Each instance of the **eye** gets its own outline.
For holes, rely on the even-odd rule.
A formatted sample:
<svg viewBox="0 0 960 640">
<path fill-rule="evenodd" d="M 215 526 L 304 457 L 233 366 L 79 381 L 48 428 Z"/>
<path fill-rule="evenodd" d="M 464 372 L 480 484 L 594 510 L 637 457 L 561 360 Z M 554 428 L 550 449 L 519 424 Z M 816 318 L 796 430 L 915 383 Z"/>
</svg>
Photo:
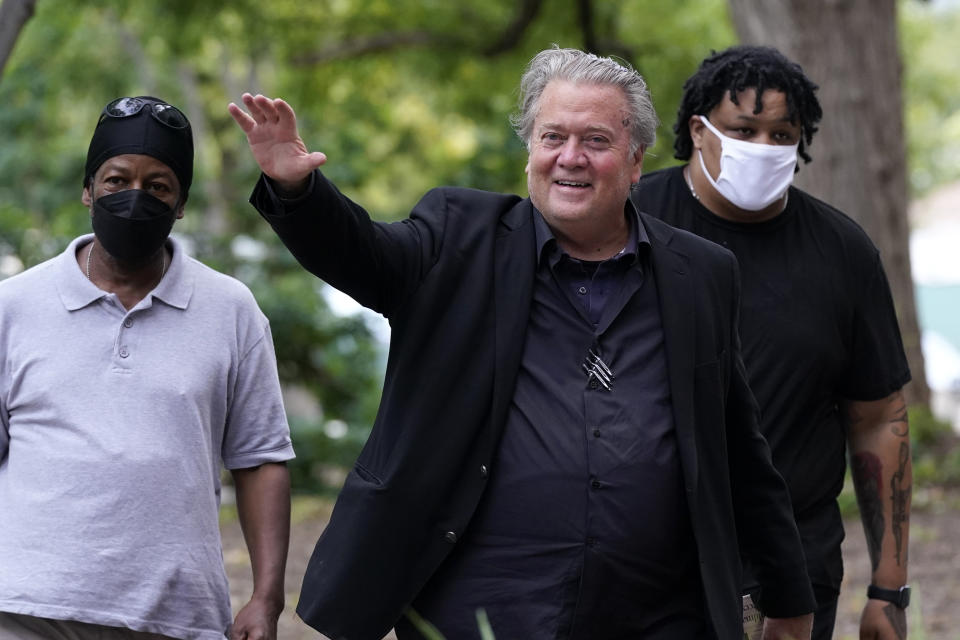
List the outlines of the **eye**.
<svg viewBox="0 0 960 640">
<path fill-rule="evenodd" d="M 553 149 L 561 147 L 565 142 L 566 136 L 556 132 L 546 132 L 541 135 L 540 142 L 543 147 Z"/>
<path fill-rule="evenodd" d="M 604 148 L 609 147 L 610 143 L 609 139 L 604 136 L 600 135 L 593 135 L 587 137 L 585 141 L 591 148 Z"/>
<path fill-rule="evenodd" d="M 169 193 L 170 189 L 169 185 L 161 182 L 154 182 L 149 185 L 150 190 L 155 191 L 161 193 Z"/>
<path fill-rule="evenodd" d="M 773 132 L 772 137 L 776 142 L 786 144 L 794 144 L 797 140 L 796 136 L 792 132 L 785 131 L 781 132 Z"/>
</svg>

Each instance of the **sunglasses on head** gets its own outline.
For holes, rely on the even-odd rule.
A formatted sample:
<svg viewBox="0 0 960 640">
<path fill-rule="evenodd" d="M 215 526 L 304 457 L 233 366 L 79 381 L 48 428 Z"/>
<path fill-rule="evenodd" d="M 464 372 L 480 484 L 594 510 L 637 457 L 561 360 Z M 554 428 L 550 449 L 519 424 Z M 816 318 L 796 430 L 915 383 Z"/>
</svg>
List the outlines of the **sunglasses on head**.
<svg viewBox="0 0 960 640">
<path fill-rule="evenodd" d="M 173 129 L 184 129 L 189 127 L 189 123 L 186 117 L 180 110 L 173 106 L 165 103 L 147 100 L 135 97 L 123 97 L 112 101 L 104 108 L 99 119 L 98 124 L 107 117 L 122 118 L 134 116 L 147 107 L 151 116 L 163 125 Z"/>
</svg>

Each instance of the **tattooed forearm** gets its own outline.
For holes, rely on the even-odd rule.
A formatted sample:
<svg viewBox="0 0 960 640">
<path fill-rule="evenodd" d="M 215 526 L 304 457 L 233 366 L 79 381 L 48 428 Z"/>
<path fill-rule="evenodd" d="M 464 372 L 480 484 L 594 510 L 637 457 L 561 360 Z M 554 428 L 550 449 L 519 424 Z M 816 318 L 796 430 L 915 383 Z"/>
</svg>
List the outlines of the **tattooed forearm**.
<svg viewBox="0 0 960 640">
<path fill-rule="evenodd" d="M 903 548 L 903 529 L 908 523 L 909 516 L 908 512 L 911 490 L 911 486 L 905 482 L 905 476 L 910 454 L 909 445 L 904 442 L 900 442 L 898 467 L 891 479 L 891 490 L 892 510 L 891 525 L 895 543 L 896 560 L 898 565 L 905 564 L 907 559 L 907 550 Z"/>
<path fill-rule="evenodd" d="M 884 613 L 895 632 L 899 640 L 905 640 L 907 636 L 907 622 L 905 610 L 898 607 L 892 603 L 887 605 L 883 609 Z"/>
<path fill-rule="evenodd" d="M 882 480 L 880 459 L 875 455 L 867 451 L 853 455 L 851 461 L 851 470 L 855 486 L 871 563 L 874 571 L 878 568 L 885 523 L 881 493 L 883 485 Z"/>
<path fill-rule="evenodd" d="M 888 415 L 891 416 L 888 422 L 891 428 L 891 432 L 900 437 L 906 437 L 909 433 L 909 424 L 906 404 L 902 392 L 897 392 L 890 397 L 890 401 L 892 406 Z"/>
</svg>

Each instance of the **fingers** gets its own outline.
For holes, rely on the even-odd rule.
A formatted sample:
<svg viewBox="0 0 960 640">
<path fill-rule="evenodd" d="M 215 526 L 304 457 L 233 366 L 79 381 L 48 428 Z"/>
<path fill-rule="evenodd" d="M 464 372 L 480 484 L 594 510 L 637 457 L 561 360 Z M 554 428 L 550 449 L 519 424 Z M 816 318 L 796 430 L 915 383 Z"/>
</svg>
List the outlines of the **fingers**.
<svg viewBox="0 0 960 640">
<path fill-rule="evenodd" d="M 293 110 L 283 99 L 272 99 L 261 94 L 254 96 L 249 93 L 244 93 L 241 97 L 243 103 L 247 110 L 246 112 L 234 103 L 228 104 L 228 111 L 246 133 L 256 125 L 274 124 L 281 123 L 281 120 L 295 124 L 296 118 Z"/>
<path fill-rule="evenodd" d="M 256 121 L 234 103 L 232 102 L 228 104 L 228 111 L 233 118 L 245 133 L 249 133 L 256 125 Z"/>
<path fill-rule="evenodd" d="M 296 126 L 296 116 L 291 106 L 282 99 L 277 99 L 271 102 L 271 106 L 277 117 L 277 120 Z"/>
</svg>

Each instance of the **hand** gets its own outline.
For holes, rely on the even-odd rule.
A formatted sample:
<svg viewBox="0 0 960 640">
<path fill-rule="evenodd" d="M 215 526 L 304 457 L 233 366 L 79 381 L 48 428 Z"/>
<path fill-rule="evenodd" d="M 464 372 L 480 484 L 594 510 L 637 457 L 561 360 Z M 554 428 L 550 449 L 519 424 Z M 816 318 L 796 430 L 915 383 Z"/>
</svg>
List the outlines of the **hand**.
<svg viewBox="0 0 960 640">
<path fill-rule="evenodd" d="M 763 640 L 809 640 L 811 637 L 813 621 L 813 613 L 802 616 L 789 618 L 766 618 L 764 622 L 763 636 Z"/>
<path fill-rule="evenodd" d="M 906 611 L 891 603 L 880 600 L 869 599 L 862 613 L 860 629 L 860 640 L 904 640 L 907 636 L 907 622 Z"/>
<path fill-rule="evenodd" d="M 275 181 L 282 192 L 292 193 L 303 190 L 312 171 L 326 162 L 326 156 L 319 152 L 309 152 L 297 132 L 296 117 L 292 108 L 283 99 L 272 99 L 259 94 L 254 96 L 244 92 L 242 100 L 249 114 L 232 102 L 228 106 L 228 111 L 247 136 L 251 151 L 263 173 Z"/>
<path fill-rule="evenodd" d="M 229 640 L 277 640 L 277 623 L 282 606 L 278 609 L 274 606 L 270 606 L 266 601 L 254 598 L 239 611 L 235 619 L 229 635 Z"/>
</svg>

